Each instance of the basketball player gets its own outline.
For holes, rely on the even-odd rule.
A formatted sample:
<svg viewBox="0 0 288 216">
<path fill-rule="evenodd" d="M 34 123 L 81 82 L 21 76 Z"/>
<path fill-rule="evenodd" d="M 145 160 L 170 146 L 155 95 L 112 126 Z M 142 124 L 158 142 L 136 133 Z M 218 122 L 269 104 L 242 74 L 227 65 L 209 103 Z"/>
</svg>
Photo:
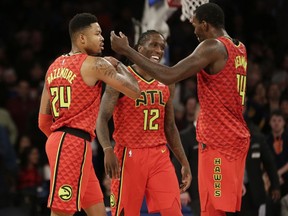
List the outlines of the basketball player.
<svg viewBox="0 0 288 216">
<path fill-rule="evenodd" d="M 199 189 L 201 205 L 201 216 L 236 215 L 240 208 L 241 204 L 242 186 L 245 162 L 249 144 L 250 135 L 245 122 L 243 118 L 242 111 L 245 99 L 246 83 L 247 56 L 245 46 L 239 41 L 231 38 L 227 33 L 224 27 L 224 13 L 218 5 L 213 3 L 207 3 L 198 7 L 195 12 L 190 21 L 195 29 L 194 31 L 200 43 L 192 53 L 172 67 L 168 67 L 149 60 L 130 47 L 126 36 L 120 32 L 120 37 L 111 31 L 111 39 L 112 49 L 120 54 L 123 54 L 154 78 L 165 84 L 171 84 L 197 74 L 198 90 L 200 106 L 200 112 L 197 124 L 197 139 L 199 143 Z"/>
<path fill-rule="evenodd" d="M 47 136 L 46 151 L 49 161 L 51 171 L 50 190 L 48 202 L 48 207 L 51 208 L 51 215 L 54 216 L 72 215 L 83 208 L 88 216 L 102 216 L 106 215 L 102 193 L 92 165 L 92 153 L 90 141 L 95 138 L 95 125 L 100 102 L 101 90 L 101 80 L 132 98 L 138 98 L 140 92 L 138 84 L 136 80 L 122 63 L 113 58 L 108 58 L 111 62 L 101 57 L 95 57 L 103 51 L 104 44 L 104 40 L 101 34 L 101 29 L 96 17 L 88 13 L 82 13 L 74 16 L 70 21 L 69 26 L 69 30 L 72 46 L 71 52 L 65 55 L 60 56 L 50 65 L 45 78 L 45 84 L 43 89 L 39 114 L 39 127 Z"/>
<path fill-rule="evenodd" d="M 128 67 L 131 73 L 138 81 L 141 91 L 141 96 L 135 100 L 130 99 L 110 87 L 106 89 L 101 102 L 99 114 L 96 127 L 98 138 L 104 150 L 104 162 L 106 173 L 112 177 L 111 196 L 111 208 L 113 216 L 139 216 L 142 202 L 145 194 L 149 212 L 160 212 L 162 216 L 181 216 L 180 191 L 185 191 L 190 186 L 191 178 L 191 173 L 188 161 L 185 155 L 175 123 L 174 118 L 174 111 L 172 103 L 174 92 L 174 84 L 167 86 L 154 79 L 143 70 L 135 64 Z M 148 30 L 141 35 L 135 49 L 143 55 L 155 62 L 159 62 L 163 56 L 166 42 L 165 38 L 158 32 L 154 30 Z M 182 185 L 180 190 L 174 167 L 170 161 L 169 150 L 166 145 L 167 143 L 174 154 L 182 166 Z M 112 115 L 115 129 L 113 135 L 116 144 L 113 150 L 109 137 L 108 122 Z"/>
</svg>

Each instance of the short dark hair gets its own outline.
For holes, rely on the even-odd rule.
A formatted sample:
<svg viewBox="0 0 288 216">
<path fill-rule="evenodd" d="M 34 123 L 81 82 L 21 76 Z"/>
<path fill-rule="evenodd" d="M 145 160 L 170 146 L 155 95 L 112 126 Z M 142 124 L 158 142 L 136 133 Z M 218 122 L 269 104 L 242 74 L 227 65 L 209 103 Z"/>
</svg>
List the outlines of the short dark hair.
<svg viewBox="0 0 288 216">
<path fill-rule="evenodd" d="M 284 120 L 285 122 L 285 117 L 283 113 L 280 109 L 277 109 L 273 111 L 270 113 L 270 119 L 274 116 L 282 117 Z"/>
<path fill-rule="evenodd" d="M 150 35 L 157 34 L 161 35 L 165 40 L 165 37 L 159 32 L 155 30 L 147 30 L 147 31 L 142 33 L 139 38 L 137 42 L 134 47 L 136 51 L 138 49 L 139 45 L 143 45 L 146 41 L 147 42 L 150 36 Z"/>
<path fill-rule="evenodd" d="M 70 20 L 69 25 L 69 34 L 71 39 L 72 39 L 74 34 L 88 27 L 93 23 L 99 22 L 96 16 L 90 13 L 80 13 L 78 14 L 77 14 Z"/>
<path fill-rule="evenodd" d="M 224 28 L 225 24 L 225 18 L 223 10 L 222 11 L 221 7 L 214 3 L 207 3 L 198 7 L 195 11 L 195 15 L 199 22 L 205 21 L 213 26 L 217 28 Z"/>
</svg>

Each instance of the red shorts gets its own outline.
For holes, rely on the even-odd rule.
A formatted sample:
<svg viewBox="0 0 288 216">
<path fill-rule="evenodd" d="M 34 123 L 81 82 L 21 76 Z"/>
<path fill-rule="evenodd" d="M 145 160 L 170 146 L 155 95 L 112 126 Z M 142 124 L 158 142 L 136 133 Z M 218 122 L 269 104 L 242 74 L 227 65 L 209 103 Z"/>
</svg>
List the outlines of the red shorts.
<svg viewBox="0 0 288 216">
<path fill-rule="evenodd" d="M 179 210 L 181 214 L 180 195 L 179 186 L 174 167 L 170 161 L 169 150 L 165 145 L 149 148 L 134 149 L 123 147 L 119 145 L 115 145 L 114 151 L 119 161 L 121 168 L 121 180 L 112 179 L 111 193 L 111 210 L 113 216 L 119 216 L 123 210 L 125 215 L 126 216 L 135 216 L 140 215 L 140 211 L 144 196 L 146 196 L 147 204 L 149 213 L 154 212 L 158 212 L 163 209 L 171 208 L 175 200 L 178 202 Z"/>
<path fill-rule="evenodd" d="M 48 139 L 46 145 L 46 151 L 48 158 L 51 171 L 50 188 L 50 192 L 48 202 L 48 207 L 53 209 L 54 211 L 58 211 L 66 213 L 73 213 L 82 209 L 80 208 L 86 208 L 103 201 L 103 195 L 97 178 L 94 169 L 92 162 L 92 152 L 90 143 L 82 138 L 63 132 L 58 131 L 51 134 Z"/>
<path fill-rule="evenodd" d="M 218 212 L 233 212 L 240 211 L 242 195 L 242 189 L 245 165 L 246 155 L 248 154 L 243 155 L 242 157 L 233 161 L 229 161 L 222 155 L 217 151 L 212 149 L 206 146 L 203 150 L 201 144 L 199 144 L 199 158 L 198 173 L 199 191 L 201 207 L 201 216 L 207 215 L 222 215 Z"/>
</svg>

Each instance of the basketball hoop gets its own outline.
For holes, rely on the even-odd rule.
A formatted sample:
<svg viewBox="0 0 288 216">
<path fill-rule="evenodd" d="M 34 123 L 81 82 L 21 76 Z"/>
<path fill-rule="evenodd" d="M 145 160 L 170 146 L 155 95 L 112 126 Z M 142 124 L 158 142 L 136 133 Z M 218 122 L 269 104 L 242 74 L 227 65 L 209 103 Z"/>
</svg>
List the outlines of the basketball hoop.
<svg viewBox="0 0 288 216">
<path fill-rule="evenodd" d="M 167 0 L 169 7 L 182 7 L 182 14 L 180 18 L 183 21 L 187 20 L 186 19 L 190 20 L 194 13 L 195 9 L 201 5 L 209 2 L 209 0 Z"/>
</svg>

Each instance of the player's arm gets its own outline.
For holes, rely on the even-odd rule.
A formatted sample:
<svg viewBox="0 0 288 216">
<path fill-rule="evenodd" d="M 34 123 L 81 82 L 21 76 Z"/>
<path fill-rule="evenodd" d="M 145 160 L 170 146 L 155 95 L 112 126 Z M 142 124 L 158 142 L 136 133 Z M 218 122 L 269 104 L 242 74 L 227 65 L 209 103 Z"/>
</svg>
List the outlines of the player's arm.
<svg viewBox="0 0 288 216">
<path fill-rule="evenodd" d="M 165 128 L 164 128 L 167 141 L 170 148 L 177 159 L 180 163 L 182 167 L 181 169 L 182 179 L 181 192 L 183 192 L 187 190 L 191 184 L 192 176 L 189 163 L 185 154 L 181 141 L 178 130 L 175 123 L 174 112 L 173 102 L 172 102 L 174 95 L 175 86 L 174 84 L 169 86 L 170 91 L 170 95 L 169 99 L 166 104 L 165 109 Z"/>
<path fill-rule="evenodd" d="M 94 59 L 94 63 L 92 67 L 94 73 L 93 73 L 97 78 L 98 79 L 103 81 L 107 84 L 126 95 L 131 98 L 134 99 L 138 98 L 140 95 L 140 91 L 137 80 L 131 74 L 127 68 L 124 64 L 117 60 L 117 65 L 116 63 L 115 68 L 107 59 L 98 57 Z"/>
<path fill-rule="evenodd" d="M 112 116 L 113 112 L 118 100 L 119 96 L 120 93 L 111 87 L 107 85 L 101 101 L 100 108 L 97 119 L 96 126 L 96 130 L 97 136 L 101 146 L 102 146 L 104 153 L 104 163 L 105 173 L 111 177 L 114 178 L 118 178 L 120 177 L 120 173 L 118 161 L 114 153 L 112 145 L 110 140 L 108 123 Z"/>
<path fill-rule="evenodd" d="M 206 40 L 200 43 L 194 51 L 188 56 L 179 62 L 175 66 L 170 67 L 150 61 L 149 59 L 139 53 L 135 50 L 129 46 L 129 43 L 127 38 L 124 34 L 120 32 L 120 37 L 118 36 L 112 31 L 110 36 L 111 42 L 111 46 L 114 51 L 120 54 L 124 55 L 130 60 L 146 71 L 147 73 L 161 82 L 167 85 L 183 80 L 199 72 L 210 64 L 216 61 L 220 58 L 222 58 L 222 54 L 218 55 L 223 51 L 219 49 L 219 45 L 222 49 L 223 46 L 221 42 L 217 40 L 211 39 Z"/>
<path fill-rule="evenodd" d="M 40 107 L 38 117 L 38 126 L 41 131 L 48 137 L 51 133 L 51 132 L 50 128 L 53 122 L 53 117 L 51 113 L 50 104 L 49 94 L 48 93 L 45 84 L 44 84 L 41 97 Z"/>
</svg>

